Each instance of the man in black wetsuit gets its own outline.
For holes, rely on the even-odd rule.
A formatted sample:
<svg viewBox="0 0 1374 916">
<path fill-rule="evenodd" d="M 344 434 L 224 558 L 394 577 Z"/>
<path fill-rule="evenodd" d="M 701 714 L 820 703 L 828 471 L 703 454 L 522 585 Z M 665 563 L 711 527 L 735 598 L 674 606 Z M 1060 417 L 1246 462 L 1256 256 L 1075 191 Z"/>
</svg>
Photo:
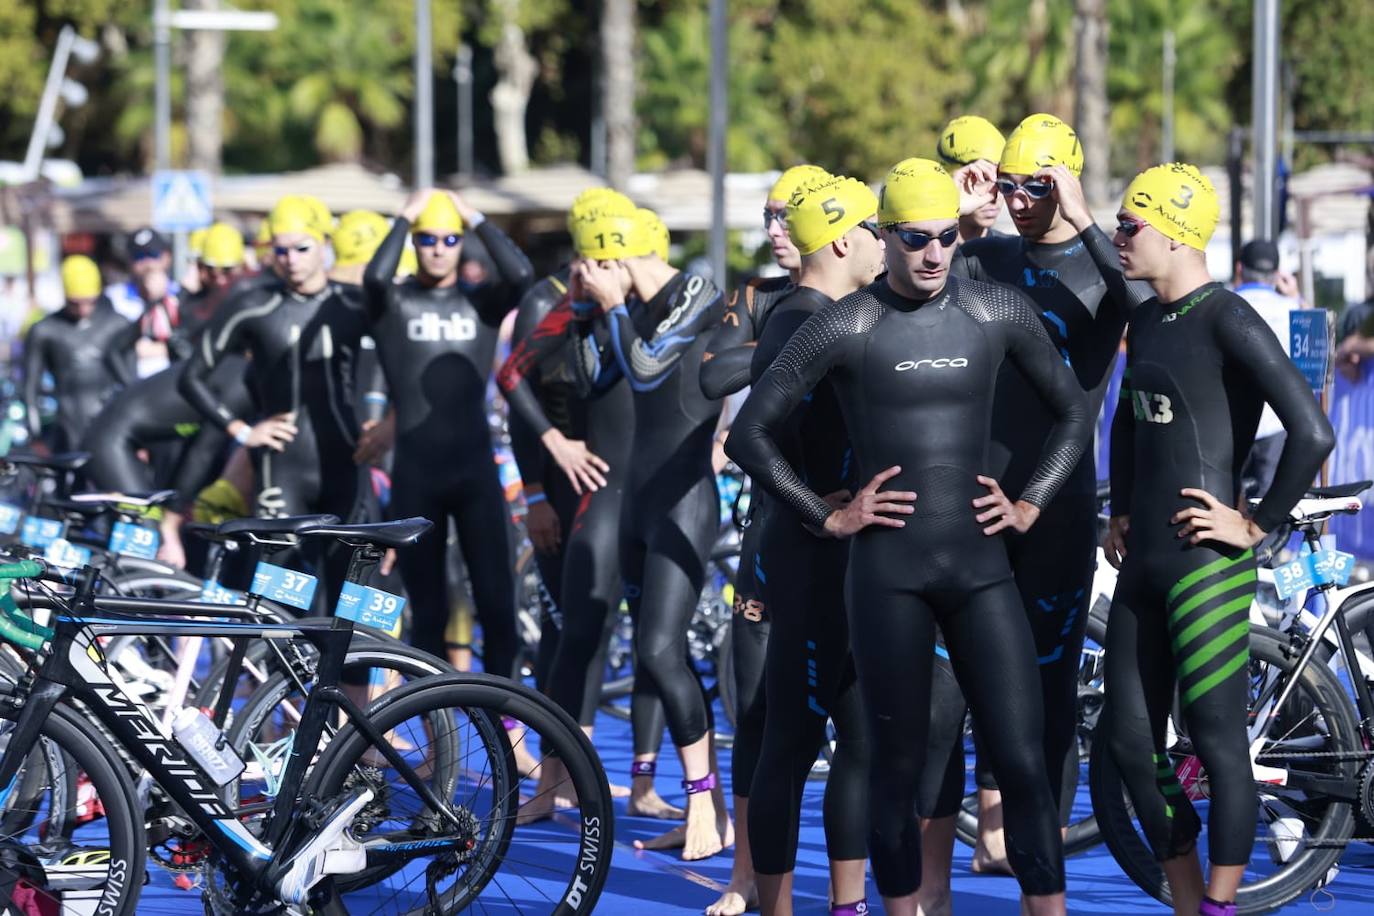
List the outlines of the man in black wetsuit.
<svg viewBox="0 0 1374 916">
<path fill-rule="evenodd" d="M 31 441 L 36 441 L 41 431 L 39 396 L 43 372 L 51 373 L 58 407 L 55 427 L 47 444 L 55 453 L 78 448 L 84 431 L 116 388 L 134 379 L 132 347 L 115 352 L 110 345 L 130 327 L 130 322 L 118 315 L 102 293 L 101 275 L 95 262 L 81 254 L 64 258 L 61 273 L 66 301 L 62 309 L 38 321 L 28 331 L 24 345 L 23 398 Z"/>
<path fill-rule="evenodd" d="M 869 769 L 867 726 L 850 653 L 843 592 L 848 542 L 820 539 L 807 532 L 789 505 L 770 502 L 767 513 L 753 522 L 761 528 L 756 557 L 759 601 L 778 624 L 768 635 L 764 734 L 749 796 L 749 831 L 762 911 L 768 916 L 792 913 L 792 887 L 803 789 L 826 735 L 827 716 L 835 721 L 837 741 L 825 792 L 824 821 L 835 916 L 864 913 Z M 789 234 L 801 257 L 797 286 L 776 303 L 753 357 L 752 378 L 759 379 L 798 328 L 823 307 L 870 284 L 883 267 L 883 252 L 876 221 L 877 199 L 861 181 L 829 176 L 804 183 L 792 196 L 787 209 Z M 838 507 L 858 488 L 849 480 L 852 464 L 847 433 L 832 386 L 823 381 L 791 416 L 779 437 L 779 449 L 810 485 Z"/>
<path fill-rule="evenodd" d="M 1283 519 L 1307 489 L 1334 444 L 1334 433 L 1307 384 L 1265 322 L 1245 300 L 1210 279 L 1204 252 L 1220 213 L 1214 186 L 1192 166 L 1175 163 L 1146 170 L 1126 188 L 1114 239 L 1126 277 L 1147 281 L 1156 295 L 1133 311 L 1128 339 L 1127 375 L 1111 435 L 1112 514 L 1105 555 L 1120 571 L 1106 635 L 1105 705 L 1099 724 L 1151 847 L 1168 877 L 1176 915 L 1235 916 L 1235 900 L 1256 836 L 1257 800 L 1246 726 L 1249 697 L 1248 616 L 1257 581 L 1253 547 Z M 1177 694 L 1190 740 L 1208 776 L 1210 877 L 1205 885 L 1195 842 L 1202 826 L 1175 773 L 1165 745 L 1166 723 Z M 1288 433 L 1272 485 L 1250 518 L 1235 510 L 1242 494 L 1241 471 L 1266 402 L 1273 407 Z"/>
<path fill-rule="evenodd" d="M 583 326 L 586 359 L 577 362 L 600 390 L 624 377 L 634 393 L 635 431 L 620 527 L 621 562 L 625 593 L 635 625 L 636 678 L 632 720 L 636 735 L 635 766 L 655 761 L 657 748 L 643 745 L 646 731 L 656 740 L 657 715 L 645 702 L 656 692 L 683 764 L 688 798 L 687 822 L 681 834 L 684 859 L 699 859 L 715 854 L 729 841 L 731 828 L 713 762 L 709 707 L 688 655 L 686 632 L 705 578 L 707 559 L 718 530 L 719 505 L 710 458 L 718 405 L 703 396 L 698 382 L 706 330 L 718 323 L 723 305 L 719 291 L 701 276 L 679 272 L 653 255 L 640 255 L 635 212 L 610 207 L 579 225 L 577 247 L 586 254 L 576 275 L 588 299 L 597 305 Z"/>
<path fill-rule="evenodd" d="M 394 406 L 396 434 L 391 511 L 397 518 L 423 514 L 437 524 L 419 543 L 398 555 L 412 610 L 412 645 L 445 658 L 444 634 L 450 612 L 445 556 L 449 518 L 455 523 L 485 641 L 484 670 L 503 677 L 512 675 L 517 647 L 505 501 L 494 460 L 485 404 L 485 394 L 500 322 L 532 280 L 530 262 L 506 235 L 449 191 L 421 190 L 410 197 L 363 274 L 367 310 Z M 496 276 L 484 286 L 469 288 L 459 281 L 459 263 L 464 229 L 474 231 L 496 264 Z M 408 235 L 415 239 L 420 272 L 400 284 L 393 281 Z"/>
<path fill-rule="evenodd" d="M 941 131 L 936 149 L 939 160 L 951 171 L 962 169 L 976 163 L 984 163 L 986 169 L 995 168 L 1001 157 L 1006 141 L 1000 131 L 990 122 L 979 116 L 967 115 L 952 119 Z M 960 214 L 960 243 L 994 235 L 992 228 L 997 218 L 999 209 L 994 180 L 984 171 L 980 171 L 978 179 L 971 189 L 986 196 L 988 200 L 972 212 Z"/>
<path fill-rule="evenodd" d="M 720 900 L 705 909 L 707 916 L 738 916 L 757 903 L 748 826 L 748 796 L 762 744 L 765 709 L 764 673 L 770 624 L 766 605 L 760 600 L 754 560 L 763 526 L 765 495 L 754 492 L 743 533 L 731 623 L 731 646 L 738 713 L 731 755 L 731 777 L 736 833 L 731 879 Z M 708 339 L 700 373 L 702 392 L 709 398 L 720 400 L 744 389 L 750 382 L 750 367 L 758 340 L 775 303 L 793 289 L 802 258 L 789 236 L 787 220 L 787 202 L 804 182 L 826 177 L 825 169 L 812 165 L 798 165 L 785 170 L 770 188 L 763 210 L 764 229 L 770 239 L 774 261 L 787 272 L 781 277 L 753 278 L 739 285 L 728 302 L 721 322 Z"/>
<path fill-rule="evenodd" d="M 958 236 L 959 191 L 945 170 L 930 160 L 908 159 L 888 173 L 879 204 L 888 275 L 819 312 L 797 331 L 751 392 L 732 430 L 726 450 L 763 486 L 797 513 L 803 524 L 832 537 L 852 537 L 847 580 L 850 640 L 872 736 L 869 854 L 887 913 L 915 914 L 922 867 L 915 804 L 925 749 L 937 623 L 974 714 L 999 739 L 988 754 L 1005 794 L 1010 845 L 1026 909 L 1036 915 L 1065 912 L 1062 845 L 1041 746 L 1043 717 L 1033 639 L 1014 585 L 1002 531 L 1026 531 L 1076 466 L 1092 431 L 1082 393 L 1052 346 L 1029 301 L 1005 287 L 948 277 L 950 256 Z M 778 448 L 777 437 L 788 417 L 827 376 L 839 398 L 863 489 L 839 510 L 806 485 Z M 1015 503 L 993 477 L 988 434 L 998 369 L 1005 359 L 1015 363 L 1058 418 L 1041 448 L 1038 466 Z M 895 477 L 904 490 L 883 489 Z"/>
<path fill-rule="evenodd" d="M 1110 253 L 1108 237 L 1094 225 L 1077 180 L 1084 160 L 1076 134 L 1064 121 L 1039 113 L 1023 120 L 1008 140 L 999 164 L 998 183 L 1019 235 L 976 239 L 962 246 L 951 269 L 955 275 L 1017 287 L 1031 299 L 1042 324 L 1087 396 L 1090 416 L 1098 414 L 1130 308 L 1118 265 L 1100 268 L 1086 247 L 1091 243 Z M 1077 681 L 1096 557 L 1096 471 L 1091 449 L 1030 532 L 1007 539 L 1012 569 L 1036 643 L 1046 719 L 1045 754 L 1063 826 L 1068 824 L 1079 775 L 1076 735 Z M 932 819 L 924 825 L 926 871 L 922 890 L 923 912 L 948 913 L 949 876 L 956 817 L 964 793 L 963 706 L 947 662 L 936 661 L 930 750 L 921 798 L 922 814 Z M 1021 493 L 1034 470 L 1036 454 L 1055 420 L 1013 365 L 1005 365 L 1000 375 L 992 425 L 992 454 L 1001 484 L 1008 494 Z M 996 784 L 984 761 L 976 769 L 981 827 L 972 865 L 975 871 L 1007 869 Z"/>
<path fill-rule="evenodd" d="M 278 277 L 255 281 L 241 288 L 219 308 L 189 360 L 179 383 L 179 392 L 208 420 L 252 452 L 256 485 L 255 513 L 267 517 L 329 512 L 348 520 L 364 520 L 369 514 L 369 492 L 351 458 L 360 432 L 354 408 L 354 376 L 360 338 L 367 332 L 367 317 L 355 289 L 330 282 L 325 271 L 325 246 L 331 227 L 317 206 L 301 197 L 289 196 L 280 200 L 268 217 Z M 249 356 L 247 382 L 254 405 L 254 413 L 241 415 L 216 394 L 210 378 L 229 353 Z M 326 585 L 318 592 L 322 606 L 332 607 L 347 568 L 349 551 L 330 544 L 317 568 Z"/>
</svg>

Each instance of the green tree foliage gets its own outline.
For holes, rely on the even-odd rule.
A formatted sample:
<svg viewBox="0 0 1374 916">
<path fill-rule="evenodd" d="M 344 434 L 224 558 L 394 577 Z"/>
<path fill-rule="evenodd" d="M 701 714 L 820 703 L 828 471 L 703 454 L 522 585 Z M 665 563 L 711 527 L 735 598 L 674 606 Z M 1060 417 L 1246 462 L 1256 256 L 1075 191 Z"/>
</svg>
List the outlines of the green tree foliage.
<svg viewBox="0 0 1374 916">
<path fill-rule="evenodd" d="M 1367 0 L 1290 0 L 1284 4 L 1282 34 L 1285 44 L 1284 57 L 1293 67 L 1297 82 L 1294 103 L 1296 128 L 1374 131 L 1374 5 Z"/>
</svg>

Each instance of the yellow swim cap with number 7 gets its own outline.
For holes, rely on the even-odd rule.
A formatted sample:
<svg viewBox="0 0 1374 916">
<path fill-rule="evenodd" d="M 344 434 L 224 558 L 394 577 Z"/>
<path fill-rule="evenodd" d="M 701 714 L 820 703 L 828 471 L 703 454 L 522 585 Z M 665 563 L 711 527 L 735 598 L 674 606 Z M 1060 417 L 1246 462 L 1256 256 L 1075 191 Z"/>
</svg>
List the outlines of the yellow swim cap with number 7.
<svg viewBox="0 0 1374 916">
<path fill-rule="evenodd" d="M 1153 167 L 1139 174 L 1126 189 L 1122 205 L 1124 209 L 1137 215 L 1166 237 L 1201 251 L 1205 249 L 1219 220 L 1219 202 L 1214 186 L 1195 166 L 1183 163 L 1171 163 Z"/>
<path fill-rule="evenodd" d="M 835 176 L 829 176 L 800 186 L 794 193 L 787 205 L 787 223 L 789 236 L 801 255 L 806 256 L 821 250 L 875 214 L 878 208 L 878 199 L 866 185 L 854 178 Z"/>
<path fill-rule="evenodd" d="M 1075 176 L 1081 175 L 1084 162 L 1082 147 L 1072 127 L 1053 115 L 1041 113 L 1024 118 L 1007 140 L 999 164 L 999 172 L 1020 175 L 1033 175 L 1040 170 L 1056 165 L 1063 165 Z"/>
</svg>

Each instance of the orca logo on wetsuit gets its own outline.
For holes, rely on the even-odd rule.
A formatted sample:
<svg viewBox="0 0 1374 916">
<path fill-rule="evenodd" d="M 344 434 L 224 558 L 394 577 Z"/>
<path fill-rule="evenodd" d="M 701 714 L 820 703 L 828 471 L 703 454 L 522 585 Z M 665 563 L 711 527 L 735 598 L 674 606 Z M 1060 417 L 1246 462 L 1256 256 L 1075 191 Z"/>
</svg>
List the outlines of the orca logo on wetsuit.
<svg viewBox="0 0 1374 916">
<path fill-rule="evenodd" d="M 475 339 L 477 335 L 477 325 L 473 319 L 456 314 L 445 318 L 434 312 L 427 312 L 407 322 L 407 336 L 411 341 L 424 342 L 466 341 Z"/>
<path fill-rule="evenodd" d="M 951 368 L 963 368 L 969 365 L 967 357 L 957 357 L 955 358 L 940 358 L 902 361 L 894 366 L 894 370 L 900 372 L 915 370 L 925 367 L 936 369 Z"/>
</svg>

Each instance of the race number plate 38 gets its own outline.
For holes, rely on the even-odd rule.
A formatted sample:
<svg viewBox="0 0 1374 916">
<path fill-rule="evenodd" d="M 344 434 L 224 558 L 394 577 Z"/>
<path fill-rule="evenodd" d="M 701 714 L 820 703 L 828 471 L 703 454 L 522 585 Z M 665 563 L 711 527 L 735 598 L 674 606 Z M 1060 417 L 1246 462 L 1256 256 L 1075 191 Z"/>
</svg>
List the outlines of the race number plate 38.
<svg viewBox="0 0 1374 916">
<path fill-rule="evenodd" d="M 316 577 L 294 570 L 288 569 L 264 562 L 259 562 L 255 570 L 250 591 L 267 599 L 302 610 L 309 610 L 317 585 Z"/>
</svg>

